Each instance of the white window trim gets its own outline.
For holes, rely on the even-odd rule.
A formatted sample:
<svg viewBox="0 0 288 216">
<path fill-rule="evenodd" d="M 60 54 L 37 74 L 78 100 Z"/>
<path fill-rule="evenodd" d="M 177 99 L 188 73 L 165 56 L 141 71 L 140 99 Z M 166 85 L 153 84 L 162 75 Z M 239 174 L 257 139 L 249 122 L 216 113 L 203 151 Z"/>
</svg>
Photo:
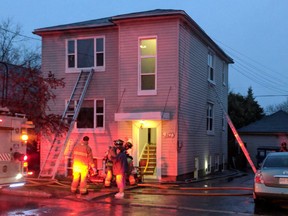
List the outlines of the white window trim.
<svg viewBox="0 0 288 216">
<path fill-rule="evenodd" d="M 85 99 L 88 100 L 93 100 L 94 102 L 94 117 L 95 119 L 94 124 L 94 128 L 77 128 L 77 120 L 75 123 L 73 128 L 73 132 L 78 133 L 104 133 L 105 131 L 105 124 L 106 112 L 105 114 L 106 106 L 105 99 L 99 98 L 95 98 L 93 99 Z M 104 108 L 103 113 L 103 127 L 99 128 L 96 128 L 96 101 L 99 100 L 103 100 L 103 104 Z M 68 100 L 65 100 L 65 107 L 67 104 Z M 74 101 L 74 106 L 76 109 L 76 101 Z"/>
<path fill-rule="evenodd" d="M 157 95 L 157 78 L 158 70 L 157 72 L 158 52 L 158 39 L 156 35 L 152 36 L 148 36 L 138 37 L 138 90 L 137 94 L 138 96 L 153 95 Z M 156 39 L 156 47 L 155 64 L 155 90 L 141 90 L 141 58 L 140 41 L 144 39 Z"/>
<path fill-rule="evenodd" d="M 105 130 L 105 107 L 106 109 L 105 99 L 101 98 L 97 98 L 95 99 L 94 100 L 94 115 L 95 119 L 94 124 L 94 131 L 98 131 L 99 132 Z M 96 108 L 96 101 L 99 100 L 103 100 L 103 113 L 99 114 L 97 114 L 96 110 L 97 106 Z M 96 116 L 98 115 L 103 115 L 103 127 L 100 128 L 96 128 Z"/>
<path fill-rule="evenodd" d="M 225 86 L 227 85 L 227 74 L 226 76 L 227 72 L 228 67 L 227 69 L 228 66 L 226 62 L 224 61 L 223 60 L 222 67 L 222 85 Z"/>
<path fill-rule="evenodd" d="M 215 74 L 216 76 L 215 69 L 215 53 L 210 49 L 208 49 L 207 58 L 207 68 L 208 78 L 208 82 L 209 82 L 215 85 L 216 83 L 215 79 L 216 81 L 216 79 Z M 210 54 L 212 57 L 212 66 L 208 65 L 208 60 Z M 213 70 L 213 78 L 214 78 L 212 81 L 210 78 L 210 68 L 214 69 Z"/>
<path fill-rule="evenodd" d="M 210 135 L 214 135 L 215 120 L 215 110 L 214 103 L 210 102 L 208 102 L 207 105 L 207 109 L 208 109 L 209 106 L 212 105 L 212 121 L 213 119 L 212 123 L 213 121 L 212 126 L 212 130 L 208 130 L 207 125 L 206 126 L 207 134 Z M 207 117 L 206 115 L 206 122 L 208 118 L 208 117 L 207 113 L 206 113 Z M 206 112 L 208 111 L 206 109 Z"/>
<path fill-rule="evenodd" d="M 78 73 L 82 70 L 89 70 L 94 69 L 95 72 L 101 72 L 105 71 L 106 60 L 105 36 L 99 35 L 101 36 L 88 37 L 70 38 L 65 40 L 65 72 L 68 73 Z M 75 52 L 74 51 L 75 57 L 75 68 L 69 68 L 68 65 L 68 41 L 72 41 L 73 40 L 75 42 L 78 40 L 82 40 L 83 39 L 94 39 L 94 61 L 95 65 L 94 67 L 84 68 L 77 68 L 77 43 L 75 43 Z M 103 51 L 104 55 L 103 60 L 103 66 L 96 66 L 96 56 L 97 52 L 96 51 L 96 39 L 99 38 L 103 38 Z"/>
</svg>

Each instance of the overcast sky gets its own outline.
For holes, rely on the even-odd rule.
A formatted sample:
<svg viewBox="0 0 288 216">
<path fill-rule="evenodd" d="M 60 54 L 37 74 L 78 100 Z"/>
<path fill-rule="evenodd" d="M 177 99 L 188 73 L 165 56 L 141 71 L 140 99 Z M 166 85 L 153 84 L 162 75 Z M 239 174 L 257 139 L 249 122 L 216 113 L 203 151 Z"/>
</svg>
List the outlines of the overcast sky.
<svg viewBox="0 0 288 216">
<path fill-rule="evenodd" d="M 104 1 L 95 0 L 1 0 L 0 13 L 0 21 L 11 18 L 15 24 L 21 25 L 23 35 L 30 37 L 35 39 L 27 39 L 27 43 L 35 44 L 40 46 L 41 42 L 39 36 L 31 34 L 34 29 L 101 18 L 133 12 L 137 12 L 156 9 L 178 9 L 183 10 L 229 55 L 233 58 L 235 62 L 229 69 L 229 87 L 233 92 L 246 95 L 249 86 L 251 86 L 257 101 L 264 109 L 269 105 L 278 104 L 287 100 L 288 90 L 288 0 L 102 0 Z"/>
</svg>

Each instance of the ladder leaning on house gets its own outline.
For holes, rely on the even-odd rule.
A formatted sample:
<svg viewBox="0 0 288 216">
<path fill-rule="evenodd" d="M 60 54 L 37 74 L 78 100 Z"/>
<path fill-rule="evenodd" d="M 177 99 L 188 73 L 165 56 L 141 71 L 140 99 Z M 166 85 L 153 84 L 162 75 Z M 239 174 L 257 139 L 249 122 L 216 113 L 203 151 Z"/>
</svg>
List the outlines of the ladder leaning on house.
<svg viewBox="0 0 288 216">
<path fill-rule="evenodd" d="M 71 133 L 74 127 L 75 121 L 76 121 L 83 102 L 89 85 L 93 75 L 94 70 L 92 69 L 88 71 L 81 71 L 79 75 L 71 95 L 69 100 L 66 105 L 64 112 L 63 112 L 60 124 L 59 129 L 56 133 L 53 142 L 52 142 L 48 153 L 41 167 L 40 172 L 38 178 L 43 177 L 54 179 L 59 167 L 61 160 L 66 148 Z M 67 116 L 72 117 L 69 122 L 69 128 L 65 138 L 63 142 L 60 142 L 59 138 L 60 134 L 60 129 L 61 125 L 67 118 Z M 76 107 L 74 108 L 74 101 L 78 101 Z"/>
</svg>

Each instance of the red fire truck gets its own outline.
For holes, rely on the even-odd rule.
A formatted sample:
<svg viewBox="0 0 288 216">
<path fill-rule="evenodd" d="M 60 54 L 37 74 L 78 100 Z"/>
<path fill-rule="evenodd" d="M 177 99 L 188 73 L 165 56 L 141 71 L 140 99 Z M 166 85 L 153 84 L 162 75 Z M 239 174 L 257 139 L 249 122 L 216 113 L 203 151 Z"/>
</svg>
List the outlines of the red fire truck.
<svg viewBox="0 0 288 216">
<path fill-rule="evenodd" d="M 26 151 L 28 136 L 27 129 L 35 126 L 30 122 L 27 119 L 24 114 L 14 114 L 10 113 L 8 109 L 0 107 L 0 188 L 5 187 L 12 187 L 21 186 L 25 184 L 25 178 L 28 174 L 28 165 Z"/>
</svg>

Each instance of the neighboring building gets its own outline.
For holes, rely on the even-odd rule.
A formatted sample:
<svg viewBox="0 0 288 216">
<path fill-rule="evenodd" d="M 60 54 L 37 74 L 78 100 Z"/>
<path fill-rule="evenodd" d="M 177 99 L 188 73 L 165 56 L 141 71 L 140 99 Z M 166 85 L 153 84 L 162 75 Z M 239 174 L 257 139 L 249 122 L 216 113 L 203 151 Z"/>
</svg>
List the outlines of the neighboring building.
<svg viewBox="0 0 288 216">
<path fill-rule="evenodd" d="M 227 110 L 228 90 L 228 64 L 233 63 L 232 59 L 222 51 L 213 40 L 182 10 L 152 10 L 81 22 L 37 29 L 33 32 L 42 37 L 42 69 L 45 74 L 51 71 L 59 78 L 65 77 L 66 88 L 56 90 L 57 99 L 50 105 L 51 112 L 61 114 L 76 82 L 76 78 L 81 70 L 94 69 L 94 73 L 74 130 L 69 140 L 70 148 L 65 154 L 65 161 L 66 167 L 69 160 L 71 147 L 85 135 L 89 135 L 94 156 L 99 159 L 98 167 L 101 167 L 100 161 L 109 147 L 115 139 L 130 140 L 133 144 L 132 154 L 136 166 L 144 157 L 144 150 L 149 143 L 151 147 L 150 151 L 155 153 L 154 163 L 148 165 L 153 168 L 149 178 L 160 180 L 174 180 L 186 178 L 193 178 L 223 169 L 227 162 L 227 126 L 222 106 Z M 42 162 L 49 148 L 49 143 L 43 140 L 41 147 Z M 154 145 L 155 149 L 151 150 Z"/>
<path fill-rule="evenodd" d="M 280 151 L 280 143 L 284 142 L 288 143 L 288 113 L 281 110 L 277 112 L 268 116 L 263 117 L 262 119 L 248 125 L 237 130 L 242 140 L 247 146 L 247 150 L 255 166 L 256 166 L 257 162 L 256 156 L 257 154 L 257 148 L 262 147 L 260 148 L 267 147 L 267 149 L 272 149 L 272 147 L 278 147 Z"/>
</svg>

